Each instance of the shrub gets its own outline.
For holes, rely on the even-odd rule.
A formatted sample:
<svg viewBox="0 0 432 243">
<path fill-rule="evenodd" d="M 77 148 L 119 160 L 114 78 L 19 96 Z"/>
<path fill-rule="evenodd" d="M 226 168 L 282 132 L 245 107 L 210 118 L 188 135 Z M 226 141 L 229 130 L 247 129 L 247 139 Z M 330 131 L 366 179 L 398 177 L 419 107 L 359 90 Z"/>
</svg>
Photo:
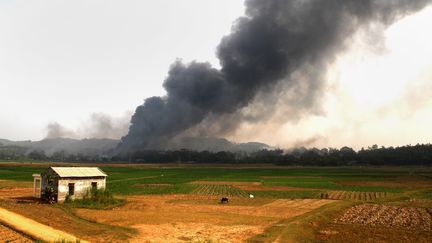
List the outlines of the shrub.
<svg viewBox="0 0 432 243">
<path fill-rule="evenodd" d="M 84 195 L 82 199 L 69 200 L 65 200 L 65 204 L 78 208 L 104 209 L 109 209 L 114 207 L 117 206 L 123 205 L 126 201 L 125 199 L 115 198 L 111 192 L 107 190 L 92 190 L 94 189 L 90 190 Z"/>
</svg>

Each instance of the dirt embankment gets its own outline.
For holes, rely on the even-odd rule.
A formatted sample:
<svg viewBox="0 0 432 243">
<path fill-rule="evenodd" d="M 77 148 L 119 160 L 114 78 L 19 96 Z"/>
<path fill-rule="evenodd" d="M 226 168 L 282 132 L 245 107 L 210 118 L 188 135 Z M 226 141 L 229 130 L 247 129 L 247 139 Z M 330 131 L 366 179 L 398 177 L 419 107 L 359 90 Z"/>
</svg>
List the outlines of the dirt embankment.
<svg viewBox="0 0 432 243">
<path fill-rule="evenodd" d="M 93 242 L 123 242 L 130 238 L 134 231 L 130 229 L 99 224 L 85 220 L 79 218 L 58 205 L 52 205 L 41 203 L 38 200 L 31 197 L 32 193 L 32 188 L 19 188 L 10 187 L 0 189 L 0 207 L 1 207 L 11 212 L 18 214 L 42 224 L 71 234 L 83 239 Z"/>
<path fill-rule="evenodd" d="M 51 227 L 42 224 L 18 214 L 14 213 L 0 207 L 0 222 L 7 225 L 12 228 L 16 230 L 32 237 L 32 238 L 40 240 L 46 242 L 60 242 L 64 241 L 69 242 L 76 242 L 78 241 L 86 243 L 87 242 L 72 235 L 55 229 Z"/>
</svg>

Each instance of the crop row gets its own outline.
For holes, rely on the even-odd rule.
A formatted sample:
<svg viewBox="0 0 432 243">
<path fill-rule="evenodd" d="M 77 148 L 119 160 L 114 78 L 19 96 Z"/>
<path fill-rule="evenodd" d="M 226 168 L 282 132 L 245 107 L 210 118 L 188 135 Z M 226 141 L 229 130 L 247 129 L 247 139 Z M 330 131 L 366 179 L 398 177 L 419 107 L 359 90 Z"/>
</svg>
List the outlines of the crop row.
<svg viewBox="0 0 432 243">
<path fill-rule="evenodd" d="M 425 208 L 407 208 L 401 207 L 380 205 L 368 204 L 361 204 L 353 207 L 349 209 L 339 218 L 334 222 L 341 223 L 360 224 L 376 226 L 399 227 L 403 228 L 416 229 L 431 231 L 432 217 L 430 213 Z"/>
<path fill-rule="evenodd" d="M 349 200 L 368 201 L 374 201 L 376 200 L 390 197 L 395 195 L 393 193 L 383 192 L 365 192 L 345 191 L 332 191 L 328 193 L 321 193 L 321 198 L 329 199 L 342 200 Z"/>
<path fill-rule="evenodd" d="M 223 196 L 238 197 L 247 197 L 248 193 L 236 187 L 229 185 L 220 185 L 204 184 L 200 184 L 193 192 L 194 194 L 207 195 Z"/>
</svg>

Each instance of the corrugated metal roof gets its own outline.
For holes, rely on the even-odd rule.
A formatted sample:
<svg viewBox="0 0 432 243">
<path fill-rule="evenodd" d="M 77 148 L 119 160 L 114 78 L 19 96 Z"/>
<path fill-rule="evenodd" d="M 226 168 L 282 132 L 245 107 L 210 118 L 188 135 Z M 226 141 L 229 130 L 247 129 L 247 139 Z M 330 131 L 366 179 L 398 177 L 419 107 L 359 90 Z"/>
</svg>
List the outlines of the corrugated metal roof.
<svg viewBox="0 0 432 243">
<path fill-rule="evenodd" d="M 107 175 L 101 170 L 97 167 L 51 167 L 51 169 L 55 172 L 61 177 L 102 177 L 100 176 L 106 177 Z"/>
</svg>

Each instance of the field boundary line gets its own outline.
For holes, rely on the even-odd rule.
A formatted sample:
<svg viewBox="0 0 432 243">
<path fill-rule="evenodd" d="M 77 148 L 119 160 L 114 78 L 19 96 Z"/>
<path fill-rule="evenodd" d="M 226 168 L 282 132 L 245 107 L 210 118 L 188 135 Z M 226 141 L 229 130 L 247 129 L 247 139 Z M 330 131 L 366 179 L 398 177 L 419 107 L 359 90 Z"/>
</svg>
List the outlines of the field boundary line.
<svg viewBox="0 0 432 243">
<path fill-rule="evenodd" d="M 86 241 L 78 238 L 68 233 L 58 230 L 46 225 L 40 223 L 36 221 L 10 211 L 0 207 L 0 222 L 19 232 L 21 232 L 35 239 L 40 240 L 46 242 L 76 242 L 89 243 Z"/>
</svg>

